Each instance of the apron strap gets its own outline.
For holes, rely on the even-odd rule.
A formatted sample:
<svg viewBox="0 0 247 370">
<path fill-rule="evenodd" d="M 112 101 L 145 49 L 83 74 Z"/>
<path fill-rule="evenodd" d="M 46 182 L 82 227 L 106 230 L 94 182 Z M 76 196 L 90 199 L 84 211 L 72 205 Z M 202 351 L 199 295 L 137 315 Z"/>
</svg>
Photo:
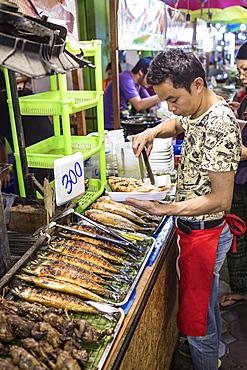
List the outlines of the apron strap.
<svg viewBox="0 0 247 370">
<path fill-rule="evenodd" d="M 237 252 L 236 237 L 236 236 L 240 236 L 244 234 L 246 231 L 246 223 L 239 217 L 233 214 L 225 214 L 225 219 L 233 235 L 233 241 L 232 248 L 232 252 Z"/>
</svg>

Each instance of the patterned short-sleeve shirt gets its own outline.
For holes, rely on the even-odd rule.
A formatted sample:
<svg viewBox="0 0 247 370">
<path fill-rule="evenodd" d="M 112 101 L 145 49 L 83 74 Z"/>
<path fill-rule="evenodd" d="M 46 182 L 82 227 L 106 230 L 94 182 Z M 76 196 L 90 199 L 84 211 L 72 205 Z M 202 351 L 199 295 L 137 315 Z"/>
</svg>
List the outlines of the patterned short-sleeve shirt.
<svg viewBox="0 0 247 370">
<path fill-rule="evenodd" d="M 236 171 L 241 153 L 241 137 L 239 127 L 234 115 L 228 105 L 225 101 L 219 101 L 212 106 L 209 110 L 199 117 L 193 120 L 189 117 L 180 117 L 180 123 L 185 130 L 185 135 L 179 163 L 176 199 L 177 202 L 192 199 L 211 192 L 211 182 L 207 171 L 221 172 L 232 171 Z M 217 219 L 223 216 L 224 212 L 216 213 L 186 218 L 193 220 L 208 220 Z"/>
</svg>

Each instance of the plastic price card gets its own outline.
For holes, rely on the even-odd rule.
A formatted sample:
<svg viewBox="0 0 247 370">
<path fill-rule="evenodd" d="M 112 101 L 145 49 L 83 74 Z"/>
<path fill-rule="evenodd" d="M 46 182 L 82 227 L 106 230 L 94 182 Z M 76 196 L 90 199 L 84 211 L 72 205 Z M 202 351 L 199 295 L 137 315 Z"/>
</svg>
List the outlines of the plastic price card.
<svg viewBox="0 0 247 370">
<path fill-rule="evenodd" d="M 82 195 L 85 191 L 84 175 L 84 171 L 83 158 L 82 153 L 78 152 L 71 155 L 60 158 L 55 160 L 54 163 L 55 188 L 56 192 L 56 204 L 59 206 Z"/>
</svg>

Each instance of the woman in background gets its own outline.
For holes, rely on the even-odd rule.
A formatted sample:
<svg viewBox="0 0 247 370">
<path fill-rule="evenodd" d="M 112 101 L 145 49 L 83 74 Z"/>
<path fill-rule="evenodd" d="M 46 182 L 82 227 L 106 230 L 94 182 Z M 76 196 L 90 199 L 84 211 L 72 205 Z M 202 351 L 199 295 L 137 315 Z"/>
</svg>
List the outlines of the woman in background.
<svg viewBox="0 0 247 370">
<path fill-rule="evenodd" d="M 112 81 L 112 67 L 111 62 L 109 62 L 106 67 L 105 71 L 107 75 L 107 77 L 106 78 L 102 80 L 102 90 L 104 91 L 109 83 Z M 120 63 L 119 64 L 119 73 L 123 72 L 122 71 Z"/>
<path fill-rule="evenodd" d="M 247 232 L 241 236 L 237 236 L 237 252 L 228 251 L 227 257 L 229 276 L 229 283 L 232 293 L 221 297 L 219 302 L 222 308 L 230 307 L 237 304 L 245 302 L 247 299 Z M 247 220 L 247 120 L 247 96 L 240 102 L 242 103 L 234 102 L 229 103 L 237 118 L 241 120 L 246 121 L 246 125 L 241 124 L 242 148 L 241 159 L 235 176 L 234 189 L 231 212 L 239 217 L 246 222 Z M 238 76 L 241 80 L 244 86 L 247 87 L 247 42 L 244 42 L 240 47 L 236 55 L 236 61 L 238 72 Z"/>
</svg>

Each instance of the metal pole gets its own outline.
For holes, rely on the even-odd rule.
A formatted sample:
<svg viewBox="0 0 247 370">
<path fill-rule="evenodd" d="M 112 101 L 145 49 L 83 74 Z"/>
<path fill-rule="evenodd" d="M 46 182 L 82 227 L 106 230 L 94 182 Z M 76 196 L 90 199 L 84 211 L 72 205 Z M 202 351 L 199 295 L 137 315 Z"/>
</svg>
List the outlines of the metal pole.
<svg viewBox="0 0 247 370">
<path fill-rule="evenodd" d="M 112 81 L 112 89 L 113 107 L 114 125 L 114 129 L 120 129 L 120 108 L 119 85 L 119 79 L 118 56 L 118 47 L 117 24 L 117 18 L 118 0 L 109 0 L 110 18 L 110 46 L 111 54 L 112 72 L 113 76 Z"/>
<path fill-rule="evenodd" d="M 2 277 L 12 266 L 11 256 L 8 239 L 7 230 L 4 214 L 4 208 L 1 189 L 0 191 L 0 277 Z M 1 167 L 0 169 L 0 174 L 1 172 Z M 0 184 L 1 186 L 1 182 L 0 180 Z"/>
<path fill-rule="evenodd" d="M 32 182 L 31 175 L 29 172 L 28 167 L 25 147 L 24 134 L 21 116 L 20 110 L 18 93 L 15 72 L 11 70 L 8 70 L 10 87 L 11 91 L 14 116 L 15 120 L 17 135 L 18 142 L 20 154 L 20 158 L 22 169 L 24 180 L 26 193 L 26 197 L 30 199 L 36 198 L 35 190 Z"/>
</svg>

